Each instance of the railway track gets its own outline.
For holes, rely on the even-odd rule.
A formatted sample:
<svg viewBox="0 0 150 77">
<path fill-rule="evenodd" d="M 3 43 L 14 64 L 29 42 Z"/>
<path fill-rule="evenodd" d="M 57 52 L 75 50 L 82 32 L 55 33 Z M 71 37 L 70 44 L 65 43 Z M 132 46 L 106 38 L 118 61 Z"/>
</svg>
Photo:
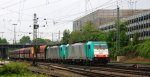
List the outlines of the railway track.
<svg viewBox="0 0 150 77">
<path fill-rule="evenodd" d="M 71 72 L 75 73 L 88 77 L 126 77 L 126 76 L 114 74 L 109 74 L 111 73 L 107 74 L 109 73 L 102 73 L 96 72 L 89 70 L 81 68 L 72 67 L 68 66 L 70 67 L 62 66 L 55 65 L 49 64 L 51 65 L 47 64 L 39 64 L 40 67 L 47 66 L 49 69 L 49 67 L 57 69 L 59 69 Z"/>
<path fill-rule="evenodd" d="M 38 63 L 40 67 L 47 66 L 47 68 L 51 67 L 57 69 L 59 69 L 72 72 L 85 76 L 92 77 L 90 76 L 95 77 L 102 77 L 100 76 L 105 77 L 103 76 L 108 77 L 126 77 L 133 76 L 131 77 L 143 76 L 148 77 L 150 76 L 150 72 L 145 70 L 144 71 L 139 69 L 138 70 L 134 69 L 131 70 L 130 68 L 126 69 L 128 68 L 122 68 L 124 67 L 119 68 L 118 66 L 118 69 L 115 65 L 115 67 L 110 66 L 112 67 L 108 66 L 110 67 L 102 66 L 98 67 L 92 66 L 83 66 L 71 65 L 61 64 L 45 63 Z"/>
</svg>

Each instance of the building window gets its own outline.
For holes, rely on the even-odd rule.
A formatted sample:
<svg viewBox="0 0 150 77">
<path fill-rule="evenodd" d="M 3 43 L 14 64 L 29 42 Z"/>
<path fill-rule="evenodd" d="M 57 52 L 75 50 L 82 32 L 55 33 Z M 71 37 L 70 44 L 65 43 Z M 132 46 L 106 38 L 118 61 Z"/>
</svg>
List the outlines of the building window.
<svg viewBox="0 0 150 77">
<path fill-rule="evenodd" d="M 145 28 L 144 27 L 143 23 L 141 26 L 141 29 Z"/>
<path fill-rule="evenodd" d="M 128 28 L 131 29 L 129 31 L 131 32 L 132 31 L 132 27 Z"/>
<path fill-rule="evenodd" d="M 145 25 L 147 29 L 149 24 L 149 23 L 146 23 Z"/>
<path fill-rule="evenodd" d="M 139 26 L 139 29 L 141 29 L 141 23 Z"/>
<path fill-rule="evenodd" d="M 147 32 L 146 30 L 145 35 L 148 36 L 148 31 Z"/>
<path fill-rule="evenodd" d="M 137 19 L 136 17 L 135 22 L 138 22 L 138 18 Z"/>
<path fill-rule="evenodd" d="M 148 20 L 148 15 L 146 15 L 146 20 Z"/>
<path fill-rule="evenodd" d="M 132 27 L 130 27 L 130 33 L 132 31 Z"/>
<path fill-rule="evenodd" d="M 139 18 L 141 22 L 142 20 L 143 22 L 143 16 L 142 16 Z"/>
<path fill-rule="evenodd" d="M 148 31 L 148 35 L 150 36 L 150 31 Z"/>
<path fill-rule="evenodd" d="M 132 18 L 130 21 L 130 24 L 132 24 Z"/>
<path fill-rule="evenodd" d="M 134 19 L 132 19 L 132 23 L 134 23 Z"/>
<path fill-rule="evenodd" d="M 127 24 L 130 24 L 130 20 L 129 21 L 128 19 Z"/>
<path fill-rule="evenodd" d="M 135 26 L 133 26 L 133 30 L 135 30 Z"/>
<path fill-rule="evenodd" d="M 136 25 L 135 28 L 135 30 L 138 30 L 138 25 Z"/>
<path fill-rule="evenodd" d="M 147 25 L 143 24 L 143 28 L 146 28 L 146 26 Z"/>
<path fill-rule="evenodd" d="M 146 16 L 144 16 L 144 20 L 146 20 Z"/>
</svg>

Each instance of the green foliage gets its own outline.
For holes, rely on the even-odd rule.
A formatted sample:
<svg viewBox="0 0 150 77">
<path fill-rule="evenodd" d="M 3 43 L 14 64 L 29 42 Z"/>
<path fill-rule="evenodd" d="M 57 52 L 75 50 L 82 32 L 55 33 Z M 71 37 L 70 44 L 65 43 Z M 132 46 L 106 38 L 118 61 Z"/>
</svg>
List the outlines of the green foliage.
<svg viewBox="0 0 150 77">
<path fill-rule="evenodd" d="M 139 39 L 138 41 L 139 35 L 140 34 L 136 33 L 133 35 L 133 39 L 130 43 L 129 40 L 126 34 L 127 30 L 127 26 L 126 28 L 127 23 L 125 22 L 120 22 L 119 28 L 120 26 L 120 33 L 119 31 L 120 37 L 120 48 L 118 51 L 117 49 L 119 45 L 117 39 L 118 39 L 117 35 L 117 31 L 115 30 L 111 30 L 108 32 L 103 32 L 97 29 L 92 22 L 87 22 L 82 26 L 81 30 L 77 30 L 70 33 L 70 31 L 69 30 L 65 30 L 63 34 L 64 36 L 62 40 L 62 42 L 63 44 L 72 43 L 84 41 L 90 41 L 88 40 L 97 41 L 107 41 L 109 49 L 111 59 L 112 57 L 114 58 L 119 55 L 128 56 L 140 56 L 138 55 L 145 57 L 149 57 L 150 55 L 150 46 L 149 48 L 150 44 L 149 42 L 150 40 L 148 40 L 145 42 L 141 44 L 140 43 Z"/>
<path fill-rule="evenodd" d="M 87 22 L 82 26 L 81 30 L 72 31 L 71 34 L 69 30 L 65 30 L 63 34 L 63 37 L 61 41 L 62 44 L 65 44 L 78 42 L 93 41 L 105 41 L 106 39 L 106 33 L 101 31 L 96 28 L 92 22 Z"/>
<path fill-rule="evenodd" d="M 150 41 L 146 41 L 144 42 L 137 47 L 137 50 L 140 56 L 147 58 L 150 58 Z"/>
<path fill-rule="evenodd" d="M 72 32 L 71 32 L 69 40 L 69 43 L 73 43 L 82 41 L 82 38 L 81 31 L 77 30 Z"/>
<path fill-rule="evenodd" d="M 67 44 L 68 40 L 70 44 L 71 43 L 79 42 L 94 41 L 105 41 L 106 39 L 106 33 L 101 31 L 96 28 L 92 22 L 86 22 L 81 29 L 81 30 L 72 31 L 70 34 L 70 31 L 65 30 L 64 32 L 64 36 L 62 42 L 63 43 Z"/>
<path fill-rule="evenodd" d="M 1 77 L 49 77 L 44 75 L 39 74 L 27 73 L 23 73 L 21 74 L 7 74 L 0 76 Z"/>
<path fill-rule="evenodd" d="M 111 55 L 108 55 L 112 58 L 115 58 L 117 56 L 116 52 L 116 48 L 115 47 L 111 47 L 110 49 L 109 47 L 109 54 Z M 116 46 L 116 45 L 115 44 L 115 46 Z"/>
<path fill-rule="evenodd" d="M 46 42 L 46 44 L 53 44 L 54 42 L 48 39 L 44 39 Z"/>
<path fill-rule="evenodd" d="M 126 31 L 121 31 L 120 34 L 120 46 L 123 47 L 128 45 L 129 40 L 126 34 Z"/>
<path fill-rule="evenodd" d="M 127 27 L 125 26 L 127 26 L 127 22 L 125 21 L 120 21 L 120 26 L 119 24 L 120 28 L 120 31 L 127 31 Z"/>
<path fill-rule="evenodd" d="M 116 42 L 116 36 L 117 38 L 116 34 L 116 30 L 112 30 L 108 32 L 107 33 L 106 40 L 108 43 L 108 47 L 110 48 L 114 47 L 114 42 Z"/>
<path fill-rule="evenodd" d="M 120 22 L 120 46 L 123 47 L 128 45 L 129 40 L 127 35 L 126 34 L 127 31 L 126 22 Z"/>
<path fill-rule="evenodd" d="M 68 44 L 69 42 L 70 35 L 70 31 L 68 30 L 64 30 L 63 35 L 62 41 L 61 39 L 62 44 Z"/>
<path fill-rule="evenodd" d="M 1 69 L 0 67 L 0 72 L 1 76 L 3 74 L 21 74 L 25 72 L 28 72 L 28 69 L 27 69 L 29 65 L 25 63 L 16 62 L 12 62 L 7 64 L 5 64 Z"/>
<path fill-rule="evenodd" d="M 106 41 L 107 37 L 107 35 L 106 37 L 107 33 L 102 31 L 99 31 L 98 37 L 98 41 Z"/>
<path fill-rule="evenodd" d="M 111 57 L 116 57 L 118 55 L 127 55 L 125 54 L 129 52 L 124 51 L 128 48 L 123 48 L 128 45 L 129 40 L 126 34 L 127 30 L 126 26 L 126 22 L 120 22 L 119 29 L 120 27 L 119 31 L 120 30 L 119 34 L 120 34 L 118 38 L 117 35 L 117 30 L 111 30 L 107 32 L 107 36 L 106 40 L 108 43 L 109 50 L 111 55 Z M 118 51 L 118 47 L 120 44 L 120 48 Z M 118 40 L 120 37 L 120 42 L 118 42 Z"/>
<path fill-rule="evenodd" d="M 82 34 L 83 39 L 82 37 L 83 41 L 87 41 L 91 40 L 96 41 L 102 41 L 106 40 L 106 33 L 101 31 L 97 29 L 95 25 L 91 22 L 86 22 L 83 26 L 81 30 Z"/>
<path fill-rule="evenodd" d="M 5 66 L 0 67 L 0 77 L 47 77 L 43 75 L 38 74 L 40 75 L 33 74 L 29 69 L 28 71 L 29 64 L 25 63 L 17 62 L 10 62 L 10 63 L 3 65 Z"/>
<path fill-rule="evenodd" d="M 36 44 L 52 44 L 53 42 L 51 40 L 47 39 L 38 38 L 34 40 L 33 39 L 32 44 L 35 44 L 36 41 Z"/>
<path fill-rule="evenodd" d="M 23 44 L 34 44 L 36 40 L 37 44 L 53 44 L 53 42 L 51 40 L 47 39 L 38 38 L 35 40 L 33 40 L 31 41 L 29 36 L 23 36 L 20 40 L 20 42 L 18 43 Z"/>
<path fill-rule="evenodd" d="M 135 33 L 133 36 L 132 45 L 135 45 L 139 43 L 138 37 L 139 39 L 139 33 Z"/>
<path fill-rule="evenodd" d="M 0 38 L 0 44 L 9 44 L 7 40 L 4 38 Z"/>
<path fill-rule="evenodd" d="M 23 36 L 20 40 L 19 44 L 20 43 L 21 44 L 30 44 L 31 42 L 30 37 L 28 36 Z"/>
<path fill-rule="evenodd" d="M 136 50 L 138 46 L 139 45 L 133 45 L 135 46 L 131 45 L 127 45 L 129 46 L 122 47 L 121 52 L 122 52 L 121 55 L 131 57 L 138 56 L 138 52 Z"/>
</svg>

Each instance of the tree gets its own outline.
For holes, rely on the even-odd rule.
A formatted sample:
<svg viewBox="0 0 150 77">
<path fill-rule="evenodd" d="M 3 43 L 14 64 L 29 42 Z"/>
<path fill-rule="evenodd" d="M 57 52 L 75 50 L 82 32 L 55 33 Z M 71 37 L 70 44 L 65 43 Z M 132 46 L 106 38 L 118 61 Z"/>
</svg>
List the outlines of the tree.
<svg viewBox="0 0 150 77">
<path fill-rule="evenodd" d="M 64 30 L 63 35 L 61 42 L 63 44 L 68 44 L 69 42 L 70 35 L 70 31 L 68 30 Z"/>
<path fill-rule="evenodd" d="M 117 47 L 116 42 L 117 37 L 116 32 L 117 34 L 116 30 L 111 30 L 107 32 L 107 35 L 106 40 L 108 44 L 109 51 L 111 59 L 112 58 L 113 58 L 117 56 L 116 49 L 116 45 Z"/>
<path fill-rule="evenodd" d="M 46 42 L 46 44 L 53 44 L 53 42 L 49 39 L 44 39 Z"/>
<path fill-rule="evenodd" d="M 106 39 L 106 33 L 101 31 L 97 28 L 96 28 L 92 22 L 89 21 L 87 22 L 82 26 L 81 30 L 76 30 L 71 32 L 71 33 L 70 35 L 68 31 L 64 31 L 63 43 L 67 43 L 69 37 L 69 43 L 81 42 L 94 41 L 105 41 Z"/>
<path fill-rule="evenodd" d="M 120 26 L 120 46 L 123 47 L 128 45 L 129 39 L 127 35 L 126 36 L 127 29 L 126 24 L 127 26 L 126 22 L 119 22 L 121 23 Z"/>
<path fill-rule="evenodd" d="M 100 31 L 97 33 L 99 33 L 98 36 L 98 41 L 106 41 L 107 37 L 107 33 L 103 31 L 98 30 Z"/>
<path fill-rule="evenodd" d="M 85 41 L 93 40 L 91 41 L 102 41 L 106 40 L 106 33 L 101 31 L 97 28 L 96 27 L 92 22 L 88 21 L 89 22 L 86 22 L 83 26 L 81 30 L 83 39 Z"/>
<path fill-rule="evenodd" d="M 112 30 L 107 33 L 107 38 L 106 39 L 108 43 L 109 49 L 112 57 L 116 57 L 118 55 L 124 55 L 122 54 L 126 51 L 124 51 L 124 47 L 128 45 L 129 40 L 127 35 L 126 34 L 127 31 L 126 24 L 127 26 L 126 22 L 118 22 L 120 23 L 119 26 L 119 31 L 120 29 L 119 33 L 119 37 L 117 37 L 117 30 Z M 118 46 L 120 46 L 120 48 L 118 51 Z M 120 42 L 117 41 L 120 39 Z"/>
<path fill-rule="evenodd" d="M 20 40 L 19 44 L 20 43 L 21 44 L 30 44 L 31 42 L 30 37 L 28 36 L 23 36 Z"/>
<path fill-rule="evenodd" d="M 135 33 L 133 36 L 132 45 L 135 45 L 139 43 L 139 39 L 138 41 L 139 37 L 139 33 Z"/>
<path fill-rule="evenodd" d="M 114 43 L 116 42 L 117 35 L 116 37 L 116 30 L 111 30 L 107 32 L 106 40 L 108 44 L 109 48 L 114 47 Z"/>
<path fill-rule="evenodd" d="M 53 44 L 53 42 L 51 40 L 47 39 L 38 38 L 33 40 L 32 39 L 32 44 Z"/>
<path fill-rule="evenodd" d="M 2 38 L 4 39 L 0 38 L 0 44 L 9 44 L 8 41 L 4 38 Z"/>
<path fill-rule="evenodd" d="M 139 44 L 136 50 L 139 52 L 139 56 L 141 56 L 146 58 L 150 58 L 150 47 L 149 47 L 150 45 L 150 41 L 148 41 L 150 40 L 146 41 L 141 44 Z"/>
<path fill-rule="evenodd" d="M 73 43 L 83 41 L 82 38 L 81 31 L 77 30 L 73 31 L 72 31 L 70 35 L 69 42 L 69 43 Z"/>
</svg>

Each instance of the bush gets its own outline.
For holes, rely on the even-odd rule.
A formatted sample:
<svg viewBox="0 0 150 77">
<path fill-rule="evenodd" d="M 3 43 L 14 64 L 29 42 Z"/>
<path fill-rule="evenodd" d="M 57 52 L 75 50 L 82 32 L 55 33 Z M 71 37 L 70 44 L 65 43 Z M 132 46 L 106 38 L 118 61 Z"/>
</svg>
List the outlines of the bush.
<svg viewBox="0 0 150 77">
<path fill-rule="evenodd" d="M 137 51 L 139 52 L 139 56 L 145 57 L 146 58 L 150 58 L 150 46 L 149 48 L 150 44 L 150 41 L 146 41 L 144 42 L 137 47 Z"/>
<path fill-rule="evenodd" d="M 46 75 L 38 74 L 33 74 L 29 69 L 28 71 L 29 64 L 24 62 L 25 63 L 19 62 L 11 62 L 7 64 L 2 66 L 1 68 L 0 66 L 0 77 L 48 77 Z"/>
<path fill-rule="evenodd" d="M 135 46 L 132 45 L 128 45 L 130 46 L 126 46 L 121 49 L 122 54 L 120 54 L 124 56 L 133 57 L 138 56 L 138 52 L 136 50 L 138 45 L 133 45 Z"/>
<path fill-rule="evenodd" d="M 13 62 L 6 64 L 2 67 L 0 69 L 0 74 L 21 74 L 27 72 L 28 72 L 28 68 L 29 64 L 25 63 L 17 62 Z"/>
</svg>

